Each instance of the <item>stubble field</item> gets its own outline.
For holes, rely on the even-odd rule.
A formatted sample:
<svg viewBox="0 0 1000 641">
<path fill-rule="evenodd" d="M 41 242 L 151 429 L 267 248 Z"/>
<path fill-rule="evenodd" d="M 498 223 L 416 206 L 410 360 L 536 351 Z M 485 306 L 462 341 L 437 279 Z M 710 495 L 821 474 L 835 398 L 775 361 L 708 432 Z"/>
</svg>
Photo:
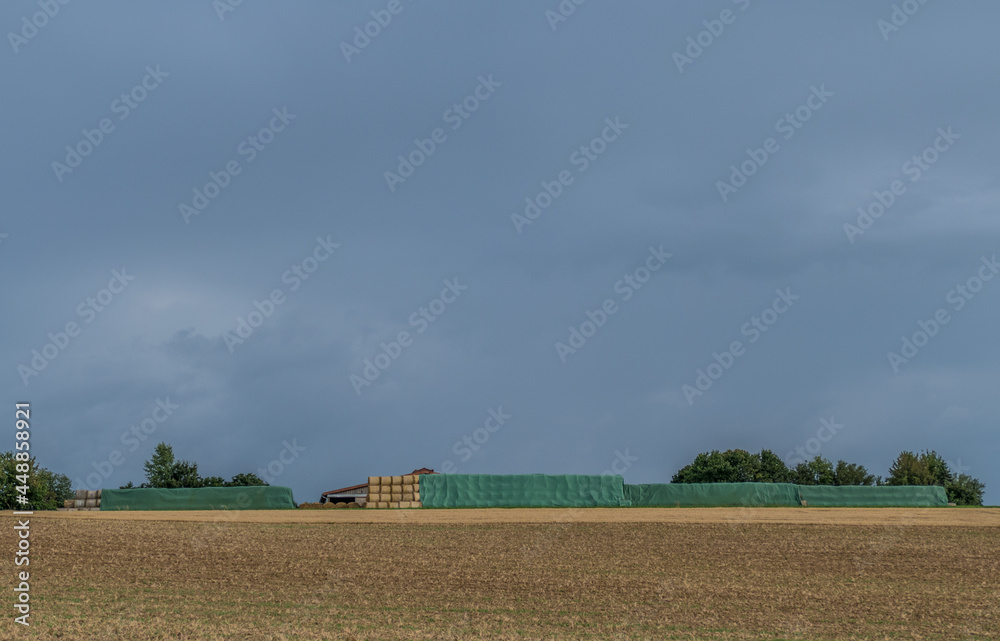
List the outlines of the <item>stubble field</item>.
<svg viewBox="0 0 1000 641">
<path fill-rule="evenodd" d="M 210 513 L 187 512 L 42 514 L 32 517 L 32 628 L 15 625 L 10 607 L 0 637 L 53 639 L 785 639 L 1000 639 L 1000 509 L 649 509 L 565 510 L 336 510 Z M 0 531 L 3 549 L 13 551 L 15 543 L 9 524 Z M 14 581 L 13 553 L 3 555 L 4 576 Z"/>
</svg>

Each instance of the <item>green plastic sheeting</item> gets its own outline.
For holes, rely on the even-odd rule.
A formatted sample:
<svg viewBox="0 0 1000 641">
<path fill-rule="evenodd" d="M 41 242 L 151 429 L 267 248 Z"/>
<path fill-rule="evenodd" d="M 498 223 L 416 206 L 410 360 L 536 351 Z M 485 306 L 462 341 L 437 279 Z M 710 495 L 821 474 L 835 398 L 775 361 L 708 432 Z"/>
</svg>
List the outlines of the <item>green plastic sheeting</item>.
<svg viewBox="0 0 1000 641">
<path fill-rule="evenodd" d="M 937 486 L 798 486 L 800 498 L 810 507 L 878 506 L 912 506 L 916 507 L 947 506 L 948 502 L 945 488 Z"/>
<path fill-rule="evenodd" d="M 624 484 L 621 476 L 613 475 L 476 475 L 437 474 L 419 476 L 419 490 L 423 506 L 433 508 L 474 507 L 583 507 L 628 505 L 623 494 Z"/>
<path fill-rule="evenodd" d="M 122 510 L 152 511 L 157 510 L 252 510 L 275 509 L 296 509 L 291 488 L 278 486 L 249 486 L 247 487 L 226 487 L 171 489 L 103 489 L 101 495 L 101 511 Z"/>
<path fill-rule="evenodd" d="M 624 485 L 625 498 L 635 506 L 800 506 L 798 487 L 793 484 L 777 483 L 674 483 L 664 484 Z"/>
</svg>

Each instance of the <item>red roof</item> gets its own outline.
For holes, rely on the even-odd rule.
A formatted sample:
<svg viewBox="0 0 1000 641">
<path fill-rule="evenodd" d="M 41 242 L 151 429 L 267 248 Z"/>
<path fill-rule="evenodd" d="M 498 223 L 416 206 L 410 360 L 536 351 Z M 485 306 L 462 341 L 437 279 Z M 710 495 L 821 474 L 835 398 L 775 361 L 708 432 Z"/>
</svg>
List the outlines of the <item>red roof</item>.
<svg viewBox="0 0 1000 641">
<path fill-rule="evenodd" d="M 439 474 L 432 469 L 426 468 L 420 468 L 410 473 L 411 475 L 430 474 Z"/>
</svg>

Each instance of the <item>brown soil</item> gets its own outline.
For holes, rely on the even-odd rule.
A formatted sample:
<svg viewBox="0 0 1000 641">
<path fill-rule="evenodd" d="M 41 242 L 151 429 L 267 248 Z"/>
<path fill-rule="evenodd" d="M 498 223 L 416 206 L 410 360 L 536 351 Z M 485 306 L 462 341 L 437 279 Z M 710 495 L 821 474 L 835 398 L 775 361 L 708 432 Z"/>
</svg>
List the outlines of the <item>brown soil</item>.
<svg viewBox="0 0 1000 641">
<path fill-rule="evenodd" d="M 8 620 L 0 638 L 71 639 L 719 639 L 1000 639 L 1000 509 L 834 510 L 794 509 L 382 510 L 319 510 L 227 513 L 137 512 L 46 513 L 32 517 L 32 628 L 25 631 Z M 13 551 L 15 543 L 8 515 L 0 532 L 0 549 Z M 1 555 L 0 573 L 14 579 L 13 554 Z"/>
</svg>

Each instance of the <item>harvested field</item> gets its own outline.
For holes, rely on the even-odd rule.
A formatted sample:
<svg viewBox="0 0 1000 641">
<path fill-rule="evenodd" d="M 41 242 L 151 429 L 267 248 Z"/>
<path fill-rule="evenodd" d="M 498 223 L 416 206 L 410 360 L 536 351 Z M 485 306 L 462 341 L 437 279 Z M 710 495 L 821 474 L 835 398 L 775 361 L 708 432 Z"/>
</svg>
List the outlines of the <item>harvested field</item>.
<svg viewBox="0 0 1000 641">
<path fill-rule="evenodd" d="M 1000 639 L 1000 509 L 774 509 L 392 510 L 330 510 L 205 513 L 182 512 L 48 513 L 32 517 L 33 628 L 23 638 L 55 639 L 765 639 Z M 3 527 L 0 536 L 7 550 L 14 546 L 11 527 Z M 5 557 L 4 574 L 14 576 L 13 563 Z"/>
</svg>

